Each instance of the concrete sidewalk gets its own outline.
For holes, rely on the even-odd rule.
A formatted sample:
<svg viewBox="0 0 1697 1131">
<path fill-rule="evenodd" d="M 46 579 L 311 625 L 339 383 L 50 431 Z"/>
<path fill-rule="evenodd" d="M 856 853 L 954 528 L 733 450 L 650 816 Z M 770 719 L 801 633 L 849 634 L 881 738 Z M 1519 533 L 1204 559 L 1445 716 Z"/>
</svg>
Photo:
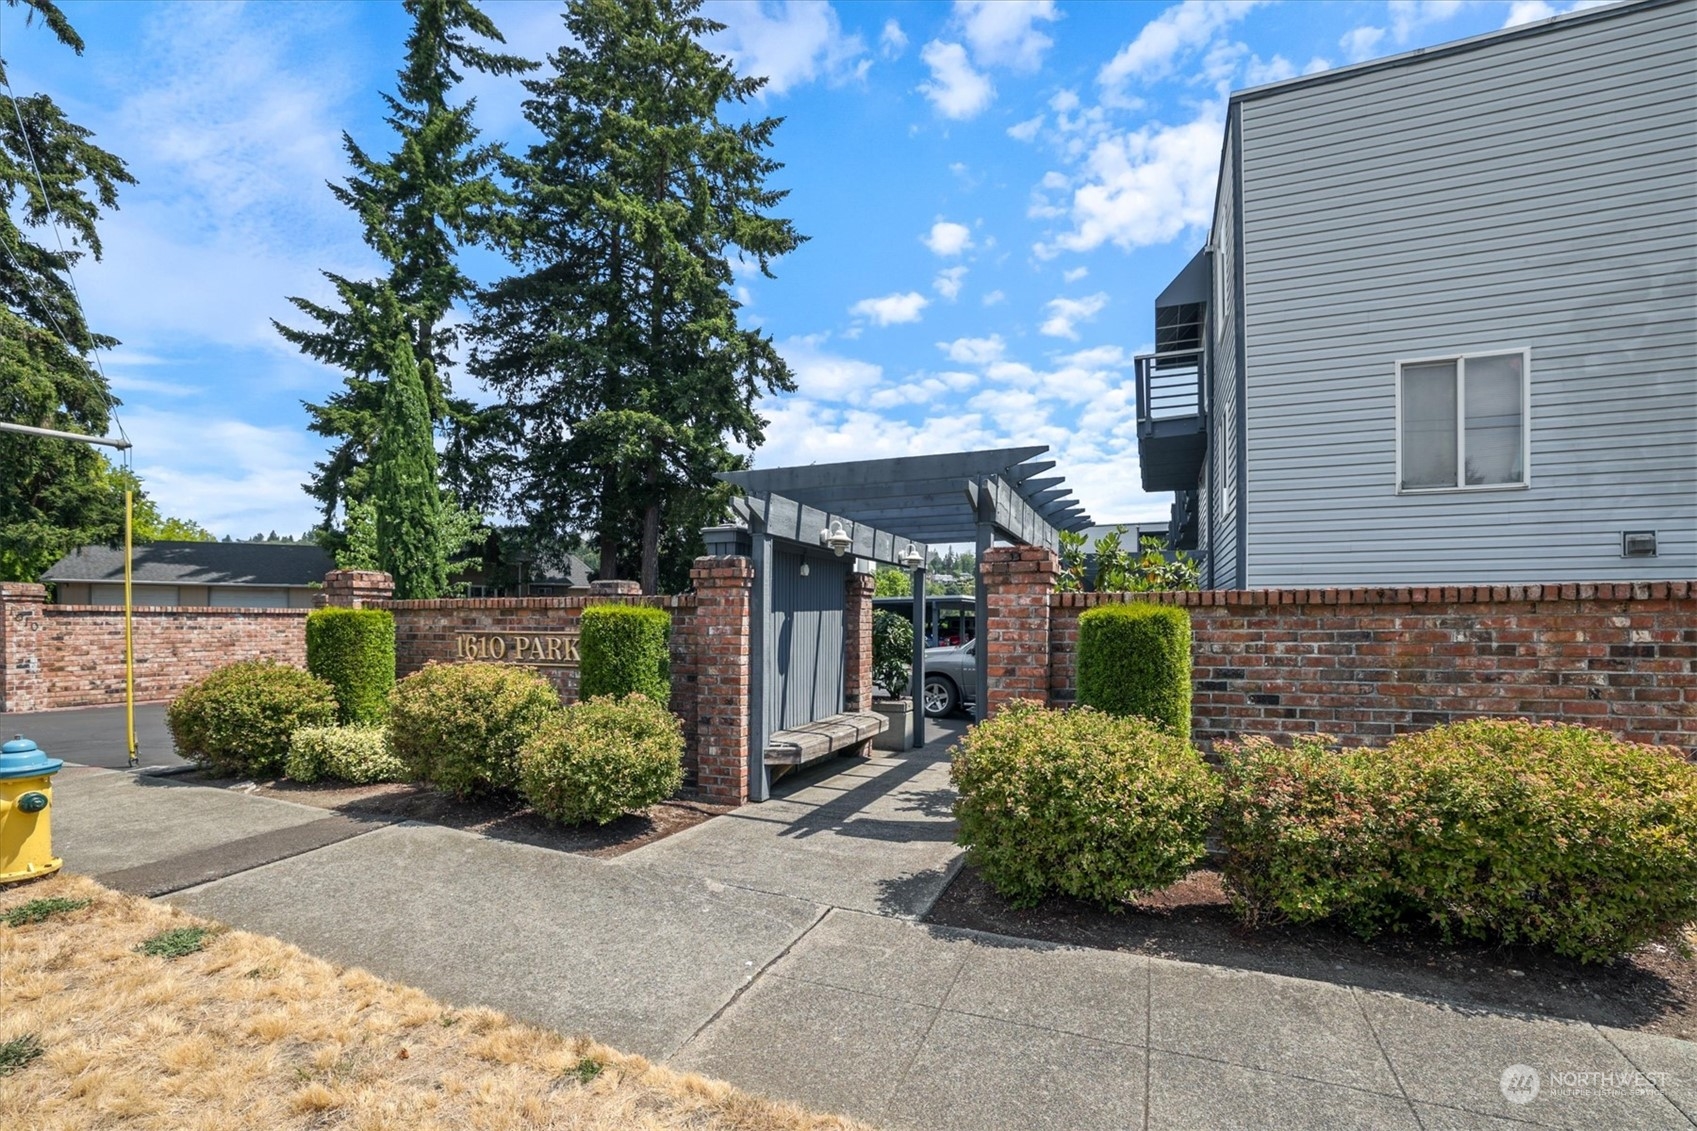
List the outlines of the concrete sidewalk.
<svg viewBox="0 0 1697 1131">
<path fill-rule="evenodd" d="M 211 870 L 222 877 L 168 897 L 182 907 L 420 987 L 454 1004 L 484 1004 L 764 1093 L 898 1128 L 976 1128 L 1680 1128 L 1697 1126 L 1697 1045 L 1577 1023 L 1470 1010 L 1342 985 L 931 927 L 919 921 L 956 869 L 944 735 L 925 750 L 853 763 L 786 784 L 778 797 L 610 860 L 588 859 L 417 823 L 330 830 L 323 811 L 223 790 L 88 771 L 65 775 L 56 809 L 68 869 L 143 878 L 160 890 Z M 1504 1098 L 1503 1072 L 1519 1064 L 1538 1071 L 1541 1090 L 1524 1105 Z M 292 838 L 311 847 L 257 866 L 247 863 Z"/>
</svg>

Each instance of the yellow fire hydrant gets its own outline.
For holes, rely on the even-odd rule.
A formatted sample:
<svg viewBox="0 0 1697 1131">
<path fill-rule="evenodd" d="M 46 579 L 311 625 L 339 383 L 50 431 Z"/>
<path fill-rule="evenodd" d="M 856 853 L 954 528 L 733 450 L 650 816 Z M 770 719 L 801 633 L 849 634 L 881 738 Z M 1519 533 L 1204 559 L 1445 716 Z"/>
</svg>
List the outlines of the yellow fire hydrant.
<svg viewBox="0 0 1697 1131">
<path fill-rule="evenodd" d="M 63 761 L 49 758 L 32 741 L 19 736 L 0 746 L 0 884 L 20 881 L 52 873 L 61 867 L 63 860 L 52 857 L 50 821 L 51 789 L 50 779 L 63 765 Z"/>
</svg>

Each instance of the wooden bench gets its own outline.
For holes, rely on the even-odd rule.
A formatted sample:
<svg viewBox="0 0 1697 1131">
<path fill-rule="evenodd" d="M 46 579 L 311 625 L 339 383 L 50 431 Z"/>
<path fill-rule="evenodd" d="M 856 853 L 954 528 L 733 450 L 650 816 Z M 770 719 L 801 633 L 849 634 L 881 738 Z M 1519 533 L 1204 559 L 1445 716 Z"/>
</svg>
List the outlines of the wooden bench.
<svg viewBox="0 0 1697 1131">
<path fill-rule="evenodd" d="M 887 729 L 889 720 L 882 714 L 870 711 L 837 714 L 790 729 L 775 732 L 770 736 L 765 752 L 765 761 L 774 779 L 794 768 L 808 765 L 842 754 L 860 752 L 870 744 L 873 738 Z"/>
</svg>

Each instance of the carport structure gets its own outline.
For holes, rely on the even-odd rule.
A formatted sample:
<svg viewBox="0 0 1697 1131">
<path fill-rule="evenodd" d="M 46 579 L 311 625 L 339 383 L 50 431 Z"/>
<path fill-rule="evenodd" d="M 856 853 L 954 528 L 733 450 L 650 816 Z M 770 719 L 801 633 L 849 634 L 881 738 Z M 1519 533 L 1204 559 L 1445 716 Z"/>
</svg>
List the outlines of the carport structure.
<svg viewBox="0 0 1697 1131">
<path fill-rule="evenodd" d="M 777 586 L 789 584 L 787 577 L 840 533 L 855 558 L 900 566 L 912 572 L 916 628 L 924 624 L 925 565 L 931 545 L 974 544 L 978 561 L 997 540 L 1058 550 L 1060 531 L 1086 529 L 1092 522 L 1061 476 L 1046 475 L 1057 463 L 1044 459 L 1048 446 L 1030 446 L 721 473 L 720 478 L 743 489 L 745 496 L 732 501 L 738 521 L 751 534 L 749 552 L 755 563 L 755 624 L 770 624 Z M 769 707 L 753 709 L 753 757 L 759 757 L 774 717 Z M 975 699 L 981 718 L 988 698 L 988 667 L 978 662 Z M 975 617 L 980 632 L 989 621 L 984 586 L 975 585 Z M 916 630 L 914 669 L 916 682 L 924 671 L 924 634 Z M 922 697 L 915 694 L 914 738 L 924 740 Z M 755 651 L 756 664 L 772 664 L 771 640 Z M 763 790 L 762 775 L 750 774 L 750 790 Z M 772 683 L 756 678 L 755 687 L 771 692 Z"/>
</svg>

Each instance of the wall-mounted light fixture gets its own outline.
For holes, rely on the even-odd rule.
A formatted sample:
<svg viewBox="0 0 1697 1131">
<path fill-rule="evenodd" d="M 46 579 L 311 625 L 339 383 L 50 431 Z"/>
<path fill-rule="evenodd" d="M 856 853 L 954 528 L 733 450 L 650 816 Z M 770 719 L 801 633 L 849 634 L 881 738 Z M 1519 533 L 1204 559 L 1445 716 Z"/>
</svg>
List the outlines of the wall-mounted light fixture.
<svg viewBox="0 0 1697 1131">
<path fill-rule="evenodd" d="M 914 543 L 910 542 L 899 558 L 900 564 L 910 570 L 916 570 L 924 564 L 924 559 Z"/>
<path fill-rule="evenodd" d="M 852 539 L 844 530 L 840 521 L 831 526 L 821 530 L 820 535 L 821 544 L 831 549 L 835 555 L 839 557 L 843 556 L 853 543 Z"/>
<path fill-rule="evenodd" d="M 799 576 L 806 577 L 810 575 L 810 566 L 808 562 L 803 560 L 799 568 Z"/>
</svg>

